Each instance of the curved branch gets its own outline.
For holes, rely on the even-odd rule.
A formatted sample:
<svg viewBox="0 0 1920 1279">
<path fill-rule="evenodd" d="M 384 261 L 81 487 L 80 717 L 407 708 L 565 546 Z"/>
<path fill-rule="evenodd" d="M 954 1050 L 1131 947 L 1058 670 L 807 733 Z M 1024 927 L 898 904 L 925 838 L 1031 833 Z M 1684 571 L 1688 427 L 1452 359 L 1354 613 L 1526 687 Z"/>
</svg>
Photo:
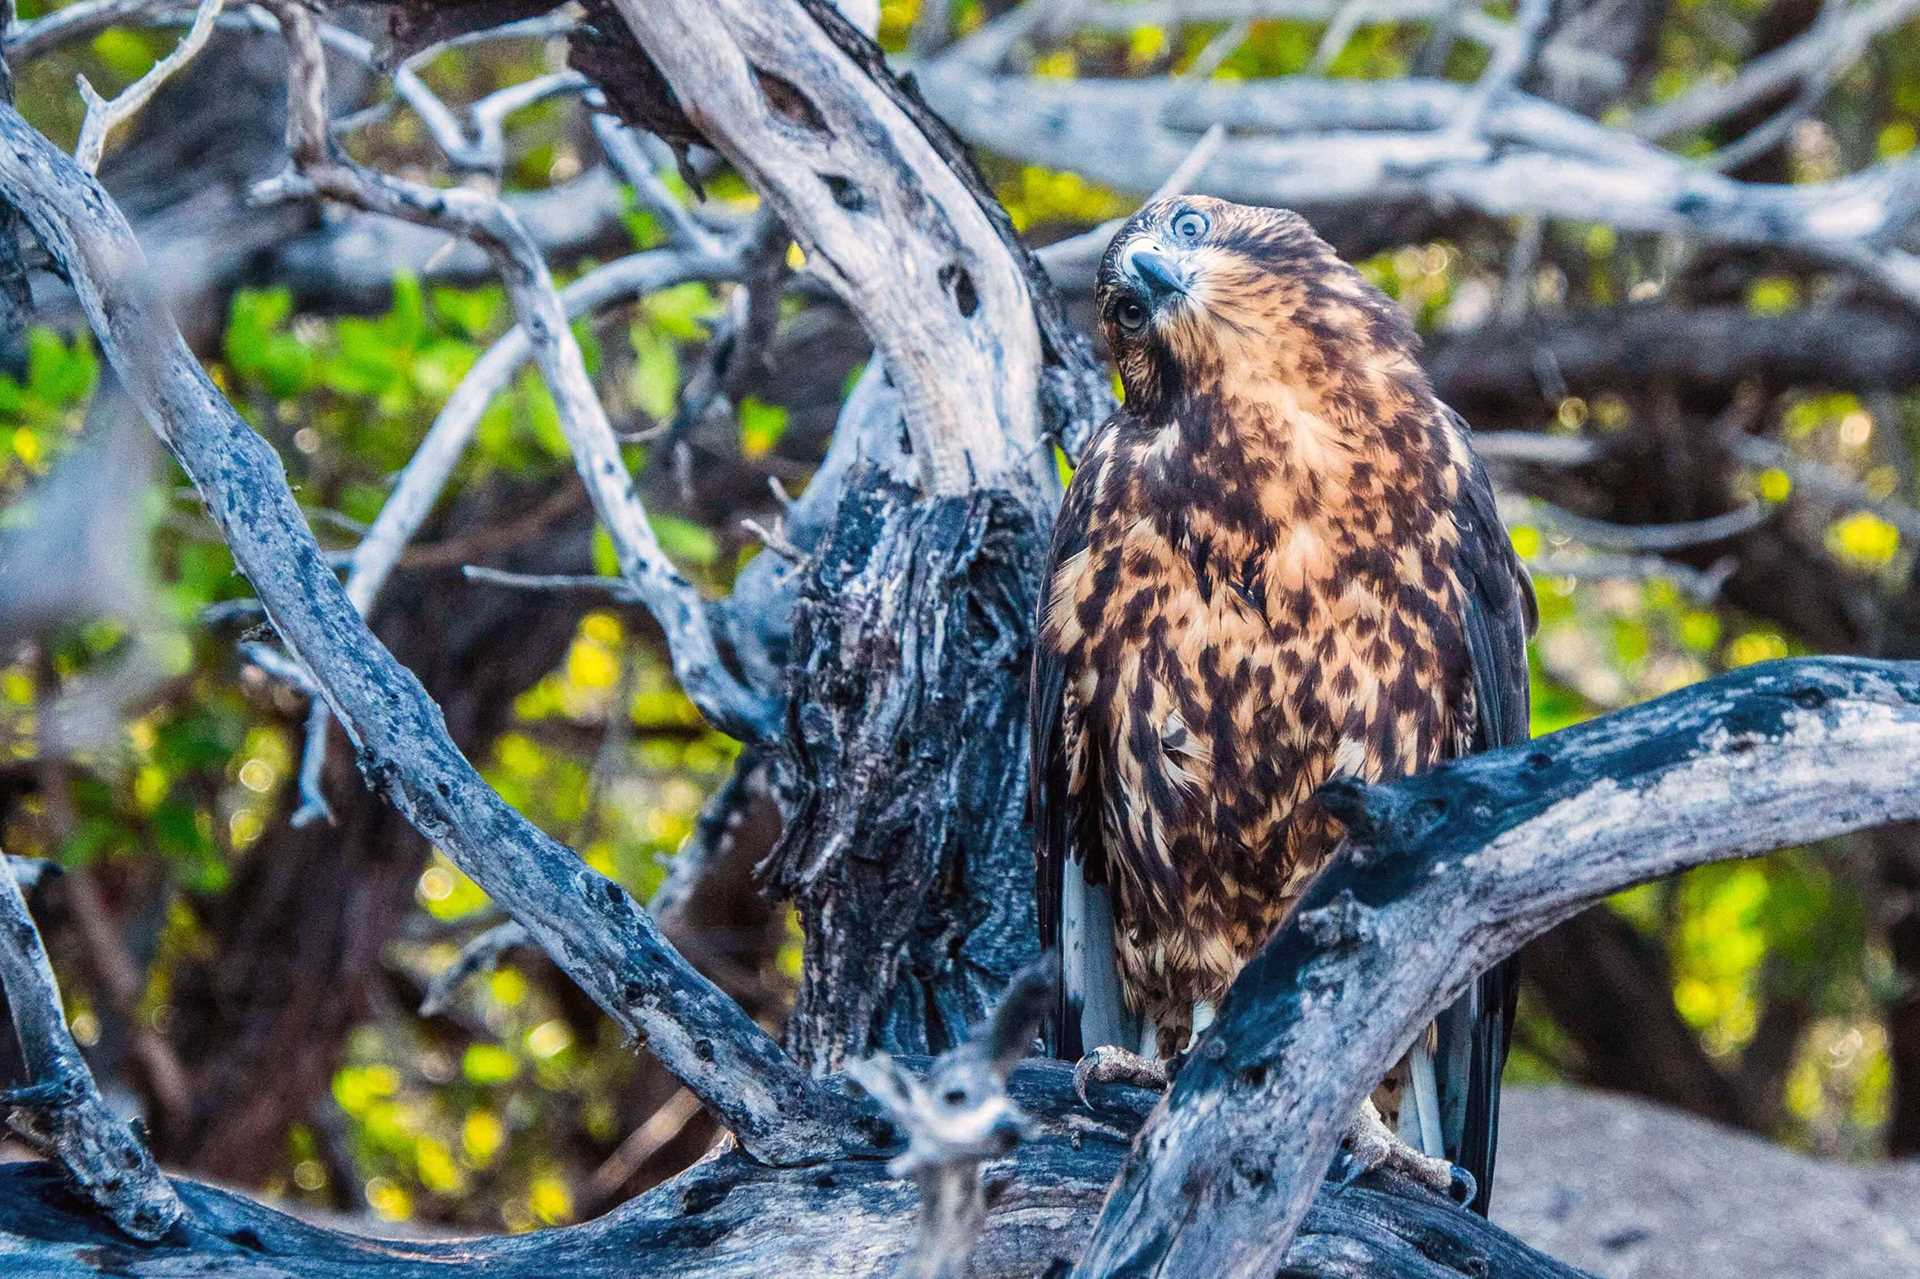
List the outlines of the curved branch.
<svg viewBox="0 0 1920 1279">
<path fill-rule="evenodd" d="M 1920 665 L 1833 658 L 1776 662 L 1748 668 L 1521 746 L 1456 762 L 1407 781 L 1370 788 L 1339 781 L 1320 794 L 1352 834 L 1347 852 L 1315 881 L 1290 920 L 1246 968 L 1135 1147 L 1075 1275 L 1165 1274 L 1270 1275 L 1279 1267 L 1349 1117 L 1384 1070 L 1476 974 L 1607 893 L 1695 866 L 1815 841 L 1920 814 Z"/>
<path fill-rule="evenodd" d="M 135 400 L 189 475 L 288 648 L 306 665 L 355 744 L 365 778 L 539 940 L 560 967 L 629 1034 L 642 1041 L 759 1159 L 778 1162 L 868 1142 L 869 1130 L 847 1101 L 822 1090 L 729 998 L 691 968 L 626 892 L 532 825 L 487 785 L 449 738 L 442 716 L 420 685 L 373 637 L 323 558 L 287 485 L 280 460 L 216 389 L 152 294 L 153 283 L 132 230 L 102 188 L 9 107 L 0 107 L 0 186 L 74 285 L 94 333 Z"/>
<path fill-rule="evenodd" d="M 616 0 L 622 15 L 696 127 L 767 200 L 806 250 L 810 268 L 846 300 L 867 328 L 901 394 L 925 489 L 936 495 L 956 495 L 1024 473 L 1040 481 L 1039 376 L 1043 351 L 1027 279 L 991 217 L 922 130 L 821 24 L 839 15 L 752 0 L 716 0 L 703 4 Z"/>
<path fill-rule="evenodd" d="M 78 88 L 88 106 L 75 152 L 76 161 L 89 173 L 96 171 L 112 130 L 138 113 L 168 79 L 199 53 L 213 33 L 225 0 L 201 0 L 190 27 L 176 47 L 112 100 L 101 97 L 83 73 L 77 79 Z"/>
</svg>

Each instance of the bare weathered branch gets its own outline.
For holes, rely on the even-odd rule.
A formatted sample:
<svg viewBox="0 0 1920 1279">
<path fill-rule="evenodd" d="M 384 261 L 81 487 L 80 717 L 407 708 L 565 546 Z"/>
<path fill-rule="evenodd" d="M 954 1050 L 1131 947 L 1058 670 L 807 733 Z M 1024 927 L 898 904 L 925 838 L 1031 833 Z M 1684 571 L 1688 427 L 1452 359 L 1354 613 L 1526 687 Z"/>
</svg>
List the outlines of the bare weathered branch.
<svg viewBox="0 0 1920 1279">
<path fill-rule="evenodd" d="M 1537 500 L 1527 505 L 1533 517 L 1570 537 L 1594 547 L 1640 553 L 1670 551 L 1725 541 L 1750 531 L 1770 519 L 1777 508 L 1756 501 L 1727 512 L 1697 520 L 1660 524 L 1630 525 L 1584 517 Z"/>
<path fill-rule="evenodd" d="M 1872 491 L 1861 481 L 1832 466 L 1796 455 L 1776 441 L 1740 434 L 1727 440 L 1729 451 L 1743 464 L 1758 468 L 1776 468 L 1786 473 L 1796 489 L 1847 507 L 1869 511 L 1897 527 L 1904 537 L 1920 540 L 1920 511 L 1908 504 Z"/>
<path fill-rule="evenodd" d="M 130 86 L 110 101 L 100 97 L 84 74 L 77 78 L 78 87 L 87 107 L 75 153 L 76 161 L 89 173 L 96 171 L 109 136 L 113 129 L 126 122 L 141 110 L 165 81 L 198 54 L 212 35 L 225 0 L 201 0 L 189 29 L 172 51 L 158 61 Z"/>
<path fill-rule="evenodd" d="M 1532 427 L 1546 418 L 1563 395 L 1630 394 L 1651 383 L 1671 383 L 1690 394 L 1729 397 L 1746 385 L 1767 393 L 1795 388 L 1902 389 L 1920 386 L 1920 317 L 1895 308 L 1822 304 L 1762 315 L 1742 306 L 1682 306 L 1666 301 L 1554 313 L 1434 336 L 1426 360 L 1437 390 L 1479 426 Z"/>
<path fill-rule="evenodd" d="M 1786 44 L 1746 63 L 1732 79 L 1724 81 L 1707 80 L 1688 92 L 1642 111 L 1630 124 L 1635 133 L 1647 139 L 1660 139 L 1708 127 L 1732 116 L 1798 82 L 1816 80 L 1857 59 L 1872 40 L 1903 23 L 1920 8 L 1920 0 L 1879 0 L 1856 7 L 1830 22 L 1818 22 L 1807 32 Z"/>
<path fill-rule="evenodd" d="M 430 981 L 419 1006 L 419 1014 L 424 1017 L 436 1016 L 449 1006 L 465 981 L 494 969 L 506 952 L 533 943 L 533 938 L 526 928 L 516 921 L 508 920 L 486 930 L 466 943 L 451 963 Z"/>
<path fill-rule="evenodd" d="M 102 1248 L 114 1239 L 66 1201 L 53 1181 L 29 1164 L 0 1167 L 0 1271 L 24 1262 L 36 1279 L 176 1279 L 186 1271 L 201 1279 L 248 1279 L 297 1274 L 300 1279 L 409 1279 L 479 1273 L 512 1279 L 761 1279 L 775 1275 L 893 1279 L 916 1247 L 915 1187 L 872 1158 L 848 1158 L 772 1168 L 731 1150 L 707 1160 L 590 1223 L 514 1236 L 436 1242 L 372 1240 L 317 1228 L 233 1194 L 185 1181 L 179 1187 L 203 1231 L 189 1248 Z M 1023 1062 L 1007 1082 L 1009 1101 L 1033 1120 L 1034 1136 L 987 1168 L 990 1209 L 972 1260 L 972 1279 L 1034 1279 L 1076 1252 L 1152 1095 L 1116 1086 L 1103 1092 L 1099 1111 L 1090 1112 L 1075 1099 L 1064 1063 Z M 1365 1184 L 1319 1198 L 1287 1265 L 1297 1279 L 1385 1279 L 1585 1279 L 1485 1222 L 1419 1191 Z"/>
<path fill-rule="evenodd" d="M 619 10 L 703 134 L 760 192 L 802 244 L 812 270 L 845 298 L 867 328 L 902 395 L 915 454 L 928 492 L 950 496 L 1026 472 L 1041 484 L 1039 399 L 1040 339 L 1026 278 L 990 216 L 900 104 L 859 67 L 821 24 L 839 15 L 752 0 L 717 0 L 708 4 L 620 0 Z M 877 136 L 890 140 L 885 151 L 870 144 Z"/>
<path fill-rule="evenodd" d="M 483 781 L 448 737 L 442 717 L 415 679 L 373 638 L 317 548 L 274 453 L 220 395 L 155 299 L 137 240 L 105 191 L 10 108 L 0 108 L 0 191 L 21 209 L 34 232 L 75 286 L 102 350 L 194 483 L 282 638 L 313 675 L 357 748 L 364 776 L 536 937 L 560 966 L 628 1033 L 644 1041 L 750 1150 L 771 1161 L 869 1140 L 845 1104 L 820 1090 L 731 1000 L 690 968 L 625 892 L 526 821 Z"/>
<path fill-rule="evenodd" d="M 140 1138 L 108 1109 L 67 1027 L 54 975 L 16 879 L 13 860 L 0 854 L 0 977 L 30 1082 L 0 1095 L 10 1128 L 38 1152 L 61 1167 L 71 1185 L 132 1238 L 151 1241 L 165 1235 L 182 1216 L 183 1206 Z"/>
<path fill-rule="evenodd" d="M 1739 565 L 1732 556 L 1723 557 L 1705 570 L 1655 555 L 1586 554 L 1546 556 L 1527 561 L 1527 567 L 1536 579 L 1547 577 L 1632 581 L 1661 580 L 1669 582 L 1689 598 L 1702 605 L 1716 602 L 1726 582 Z"/>
<path fill-rule="evenodd" d="M 1125 191 L 1150 191 L 1208 126 L 1224 122 L 1231 134 L 1203 184 L 1208 193 L 1243 201 L 1319 211 L 1405 199 L 1501 217 L 1532 215 L 1610 224 L 1631 231 L 1685 233 L 1710 243 L 1775 247 L 1844 268 L 1911 306 L 1920 306 L 1920 257 L 1890 243 L 1912 221 L 1920 158 L 1902 157 L 1829 182 L 1780 187 L 1740 182 L 1516 89 L 1487 101 L 1477 136 L 1463 136 L 1450 125 L 1474 110 L 1474 88 L 1436 80 L 1370 82 L 1292 78 L 1245 83 L 1192 85 L 1172 79 L 1062 80 L 993 74 L 953 53 L 924 69 L 920 79 L 928 99 L 969 141 L 1024 162 L 1066 168 Z M 1074 264 L 1090 276 L 1092 260 Z"/>
</svg>

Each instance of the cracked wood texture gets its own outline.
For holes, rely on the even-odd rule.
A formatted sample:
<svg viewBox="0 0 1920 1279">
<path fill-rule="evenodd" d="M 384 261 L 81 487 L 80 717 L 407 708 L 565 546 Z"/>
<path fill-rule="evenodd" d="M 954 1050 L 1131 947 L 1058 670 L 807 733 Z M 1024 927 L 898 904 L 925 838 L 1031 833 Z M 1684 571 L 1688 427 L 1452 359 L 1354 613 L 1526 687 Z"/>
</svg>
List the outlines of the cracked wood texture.
<svg viewBox="0 0 1920 1279">
<path fill-rule="evenodd" d="M 852 478 L 803 571 L 789 616 L 786 739 L 777 770 L 787 829 L 763 870 L 769 886 L 798 904 L 805 938 L 802 986 L 788 1029 L 788 1047 L 815 1072 L 873 1050 L 935 1054 L 957 1043 L 1034 952 L 1031 840 L 1025 812 L 1024 678 L 1039 572 L 1058 486 L 1044 438 L 1081 439 L 1110 407 L 1108 379 L 958 140 L 830 3 L 786 7 L 729 0 L 719 6 L 617 3 L 635 44 L 628 55 L 590 60 L 622 114 L 710 144 L 729 158 L 805 247 L 815 272 L 846 299 L 875 343 L 883 375 L 850 398 L 839 430 L 889 434 L 918 487 L 899 481 L 901 466 L 865 466 Z M 603 52 L 621 33 L 602 29 L 595 43 Z"/>
<path fill-rule="evenodd" d="M 1025 809 L 1025 682 L 1046 528 L 1029 505 L 1004 492 L 915 500 L 905 488 L 864 475 L 851 483 L 836 526 L 810 570 L 795 618 L 786 754 L 787 827 L 764 871 L 773 887 L 798 903 L 805 939 L 802 985 L 788 1025 L 789 1047 L 815 1070 L 829 1070 L 872 1050 L 935 1054 L 959 1043 L 1036 950 L 1031 833 Z"/>
</svg>

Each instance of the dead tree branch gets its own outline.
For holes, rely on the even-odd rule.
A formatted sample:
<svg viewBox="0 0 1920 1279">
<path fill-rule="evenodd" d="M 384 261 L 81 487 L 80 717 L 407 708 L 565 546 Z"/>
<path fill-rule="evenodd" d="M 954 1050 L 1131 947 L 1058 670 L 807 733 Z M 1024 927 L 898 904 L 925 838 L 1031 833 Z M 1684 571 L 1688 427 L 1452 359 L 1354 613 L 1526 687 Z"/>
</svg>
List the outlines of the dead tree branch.
<svg viewBox="0 0 1920 1279">
<path fill-rule="evenodd" d="M 57 1181 L 32 1164 L 0 1167 L 0 1270 L 23 1266 L 38 1279 L 174 1279 L 186 1272 L 203 1279 L 434 1279 L 481 1273 L 503 1279 L 758 1279 L 777 1274 L 893 1279 L 918 1246 L 915 1183 L 889 1174 L 881 1158 L 843 1158 L 790 1167 L 768 1167 L 735 1151 L 720 1154 L 587 1224 L 515 1236 L 440 1242 L 372 1240 L 310 1226 L 229 1192 L 183 1181 L 179 1186 L 196 1226 L 192 1239 L 177 1246 L 130 1249 L 64 1196 Z M 1033 1135 L 1010 1154 L 986 1165 L 990 1207 L 970 1264 L 973 1279 L 1033 1279 L 1076 1254 L 1153 1095 L 1117 1086 L 1103 1094 L 1099 1112 L 1088 1112 L 1074 1097 L 1066 1064 L 1034 1060 L 1020 1064 L 1007 1083 L 1007 1101 L 1033 1120 Z M 1298 1279 L 1586 1279 L 1493 1227 L 1423 1192 L 1366 1183 L 1316 1201 L 1287 1265 Z M 919 1076 L 925 1059 L 900 1063 Z"/>
<path fill-rule="evenodd" d="M 751 182 L 799 241 L 813 271 L 847 301 L 868 332 L 899 389 L 924 488 L 933 495 L 956 495 L 983 485 L 1048 488 L 1052 481 L 1039 440 L 1054 431 L 1043 395 L 1044 366 L 1063 366 L 1077 379 L 1074 353 L 1084 349 L 1050 297 L 1033 294 L 1029 257 L 946 128 L 893 80 L 875 47 L 827 3 L 807 3 L 800 12 L 760 0 L 720 0 L 717 6 L 619 0 L 618 9 L 695 129 Z M 1090 419 L 1102 393 L 1073 389 L 1071 419 Z"/>
<path fill-rule="evenodd" d="M 181 1202 L 135 1131 L 109 1111 L 67 1027 L 54 975 L 16 879 L 12 859 L 0 854 L 0 977 L 30 1082 L 0 1096 L 9 1127 L 38 1152 L 59 1166 L 73 1187 L 131 1238 L 149 1241 L 163 1237 L 183 1215 Z"/>
<path fill-rule="evenodd" d="M 1031 1050 L 1054 993 L 1050 965 L 1038 962 L 1017 975 L 986 1024 L 965 1043 L 936 1059 L 923 1080 L 882 1054 L 849 1064 L 847 1075 L 878 1102 L 908 1137 L 908 1149 L 889 1163 L 888 1170 L 895 1177 L 913 1176 L 920 1190 L 919 1242 L 905 1273 L 911 1279 L 964 1279 L 976 1240 L 986 1221 L 987 1199 L 980 1169 L 987 1160 L 1004 1156 L 1035 1132 L 1031 1121 L 1007 1098 L 1006 1077 Z"/>
<path fill-rule="evenodd" d="M 1708 243 L 1780 248 L 1845 269 L 1911 306 L 1920 306 L 1920 257 L 1892 243 L 1911 221 L 1920 160 L 1902 157 L 1826 183 L 1782 187 L 1741 182 L 1511 87 L 1480 104 L 1476 88 L 1433 79 L 1372 82 L 1294 78 L 1196 86 L 1176 79 L 1060 80 L 996 73 L 968 54 L 965 43 L 922 71 L 921 82 L 929 102 L 970 142 L 1027 163 L 1070 169 L 1123 191 L 1152 191 L 1212 124 L 1225 124 L 1231 134 L 1202 186 L 1210 194 L 1247 202 L 1303 208 L 1317 213 L 1399 200 L 1472 210 L 1495 217 L 1534 216 L 1604 222 L 1624 230 L 1683 233 Z M 1464 137 L 1454 125 L 1477 117 L 1478 133 Z"/>
<path fill-rule="evenodd" d="M 822 1091 L 728 998 L 686 964 L 628 895 L 509 807 L 451 743 L 439 712 L 416 680 L 377 643 L 324 560 L 289 489 L 279 459 L 215 388 L 153 296 L 140 247 L 119 211 L 95 182 L 10 108 L 0 107 L 0 192 L 20 208 L 37 237 L 73 283 L 104 353 L 196 486 L 284 642 L 310 671 L 357 747 L 363 775 L 530 931 L 564 970 L 626 1031 L 645 1043 L 756 1156 L 776 1163 L 803 1152 L 868 1140 L 845 1103 Z"/>
</svg>

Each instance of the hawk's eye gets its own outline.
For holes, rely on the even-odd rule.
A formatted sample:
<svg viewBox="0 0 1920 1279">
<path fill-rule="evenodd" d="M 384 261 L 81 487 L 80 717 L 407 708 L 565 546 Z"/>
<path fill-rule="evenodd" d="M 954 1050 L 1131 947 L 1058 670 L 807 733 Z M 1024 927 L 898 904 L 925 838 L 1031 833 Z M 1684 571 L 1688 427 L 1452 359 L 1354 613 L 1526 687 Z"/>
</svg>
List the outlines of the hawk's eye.
<svg viewBox="0 0 1920 1279">
<path fill-rule="evenodd" d="M 1124 332 L 1134 334 L 1144 328 L 1149 317 L 1146 307 L 1134 298 L 1122 298 L 1114 307 L 1113 314 L 1115 321 Z"/>
<path fill-rule="evenodd" d="M 1199 241 L 1209 229 L 1208 219 L 1202 214 L 1193 210 L 1184 210 L 1173 219 L 1171 226 L 1174 235 L 1183 242 L 1192 243 Z"/>
</svg>

